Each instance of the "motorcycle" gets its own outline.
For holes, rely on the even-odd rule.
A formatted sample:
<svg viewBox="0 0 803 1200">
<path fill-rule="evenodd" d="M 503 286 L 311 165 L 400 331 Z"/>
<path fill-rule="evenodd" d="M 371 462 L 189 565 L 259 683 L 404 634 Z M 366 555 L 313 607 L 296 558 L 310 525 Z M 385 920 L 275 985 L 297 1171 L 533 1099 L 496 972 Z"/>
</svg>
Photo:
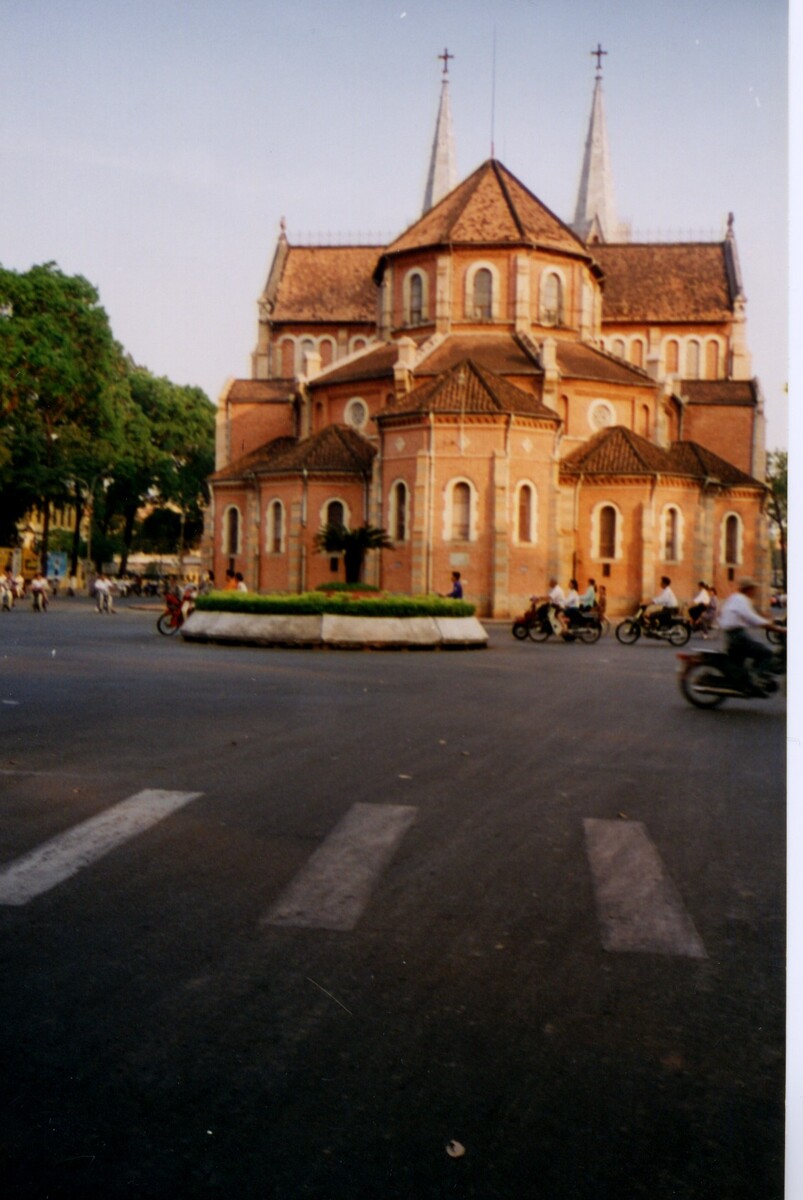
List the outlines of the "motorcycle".
<svg viewBox="0 0 803 1200">
<path fill-rule="evenodd" d="M 166 593 L 164 598 L 166 606 L 165 610 L 157 620 L 157 628 L 160 634 L 170 636 L 176 633 L 193 610 L 196 592 L 193 587 L 187 587 L 181 594 L 171 591 Z"/>
<path fill-rule="evenodd" d="M 675 646 L 685 645 L 690 639 L 691 629 L 688 621 L 680 615 L 672 615 L 669 621 L 664 624 L 659 619 L 646 616 L 646 604 L 642 604 L 633 616 L 622 621 L 616 628 L 616 637 L 619 642 L 626 645 L 633 644 L 642 636 L 668 641 Z"/>
<path fill-rule="evenodd" d="M 696 652 L 686 652 L 676 655 L 679 661 L 678 680 L 681 693 L 688 702 L 697 708 L 715 708 L 721 706 L 727 698 L 762 699 L 779 691 L 778 680 L 765 674 L 760 678 L 751 675 L 747 666 L 734 660 L 726 651 L 701 650 Z M 781 643 L 768 667 L 772 675 L 786 675 L 786 645 L 782 634 Z"/>
<path fill-rule="evenodd" d="M 545 642 L 553 634 L 565 641 L 581 641 L 587 644 L 592 644 L 600 639 L 603 629 L 602 622 L 598 612 L 594 610 L 580 611 L 574 623 L 565 628 L 558 616 L 556 607 L 549 603 L 538 603 L 534 601 L 528 610 L 514 621 L 512 627 L 513 636 L 518 640 L 523 640 L 528 637 L 534 642 Z"/>
</svg>

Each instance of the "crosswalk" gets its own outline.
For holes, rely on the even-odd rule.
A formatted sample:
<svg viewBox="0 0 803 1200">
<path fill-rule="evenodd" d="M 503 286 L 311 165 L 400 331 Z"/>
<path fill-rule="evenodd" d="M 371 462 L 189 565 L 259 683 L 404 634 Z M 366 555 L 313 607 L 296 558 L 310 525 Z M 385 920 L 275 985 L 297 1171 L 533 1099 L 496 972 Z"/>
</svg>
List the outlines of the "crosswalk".
<svg viewBox="0 0 803 1200">
<path fill-rule="evenodd" d="M 705 947 L 678 892 L 643 824 L 590 818 L 583 821 L 586 855 L 593 887 L 602 948 L 613 953 L 648 953 L 697 959 L 707 958 Z M 356 803 L 349 809 L 261 918 L 261 926 L 353 931 L 371 901 L 375 889 L 417 816 L 417 807 L 410 805 Z M 0 906 L 22 907 L 61 884 L 202 796 L 201 792 L 145 789 L 60 834 L 0 868 Z"/>
</svg>

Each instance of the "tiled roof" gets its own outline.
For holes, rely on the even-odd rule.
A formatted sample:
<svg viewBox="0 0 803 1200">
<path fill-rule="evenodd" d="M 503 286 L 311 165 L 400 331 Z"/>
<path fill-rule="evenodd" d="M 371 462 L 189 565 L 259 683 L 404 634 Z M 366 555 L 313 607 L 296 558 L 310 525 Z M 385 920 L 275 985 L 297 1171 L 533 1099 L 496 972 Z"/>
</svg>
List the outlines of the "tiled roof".
<svg viewBox="0 0 803 1200">
<path fill-rule="evenodd" d="M 234 379 L 226 392 L 228 401 L 241 402 L 280 401 L 286 401 L 294 392 L 293 380 L 272 380 Z"/>
<path fill-rule="evenodd" d="M 757 386 L 753 380 L 683 380 L 677 389 L 682 396 L 688 397 L 690 404 L 738 406 L 755 406 L 758 402 Z"/>
<path fill-rule="evenodd" d="M 724 243 L 595 244 L 592 252 L 605 273 L 603 297 L 603 321 L 721 321 L 732 316 L 733 302 L 729 278 L 726 247 Z"/>
<path fill-rule="evenodd" d="M 336 363 L 329 367 L 312 381 L 312 386 L 325 385 L 347 381 L 356 381 L 380 378 L 388 376 L 392 379 L 393 366 L 398 357 L 398 345 L 391 343 L 383 342 L 375 346 L 371 346 L 350 361 L 342 364 Z"/>
<path fill-rule="evenodd" d="M 354 474 L 362 476 L 370 471 L 376 448 L 348 426 L 331 425 L 311 437 L 299 441 L 293 438 L 283 437 L 274 440 L 216 472 L 212 477 L 213 482 L 238 479 L 246 472 L 253 472 L 256 476 L 295 474 L 305 470 L 310 474 Z"/>
<path fill-rule="evenodd" d="M 377 311 L 377 294 L 372 275 L 382 248 L 375 246 L 318 246 L 298 247 L 288 246 L 286 258 L 274 294 L 266 297 L 272 305 L 271 316 L 274 321 L 304 321 L 375 322 Z"/>
<path fill-rule="evenodd" d="M 543 375 L 542 369 L 532 356 L 510 333 L 456 335 L 447 336 L 415 369 L 416 378 L 432 375 L 438 375 L 460 361 L 470 358 L 479 365 L 499 375 Z"/>
<path fill-rule="evenodd" d="M 750 485 L 761 487 L 759 482 L 695 442 L 675 441 L 669 450 L 663 449 L 623 426 L 616 426 L 598 432 L 589 441 L 566 456 L 560 464 L 561 473 L 575 475 L 615 475 L 628 476 L 681 475 L 701 480 L 710 479 L 727 486 Z"/>
<path fill-rule="evenodd" d="M 755 479 L 701 445 L 695 442 L 685 441 L 673 443 L 669 453 L 670 461 L 670 471 L 712 479 L 729 486 L 749 485 L 763 486 Z"/>
<path fill-rule="evenodd" d="M 557 423 L 558 417 L 554 411 L 543 404 L 539 398 L 524 391 L 482 367 L 470 358 L 466 358 L 432 381 L 421 384 L 400 403 L 378 414 L 377 421 L 382 422 L 398 415 L 421 412 L 479 414 L 496 414 L 509 413 L 547 418 Z"/>
<path fill-rule="evenodd" d="M 497 244 L 534 243 L 568 251 L 586 258 L 589 253 L 578 237 L 530 192 L 500 163 L 493 159 L 487 161 L 391 244 L 387 250 L 388 254 L 435 245 L 470 243 Z"/>
<path fill-rule="evenodd" d="M 563 376 L 629 385 L 654 386 L 654 382 L 645 371 L 593 346 L 578 342 L 559 340 L 556 344 L 557 364 Z"/>
</svg>

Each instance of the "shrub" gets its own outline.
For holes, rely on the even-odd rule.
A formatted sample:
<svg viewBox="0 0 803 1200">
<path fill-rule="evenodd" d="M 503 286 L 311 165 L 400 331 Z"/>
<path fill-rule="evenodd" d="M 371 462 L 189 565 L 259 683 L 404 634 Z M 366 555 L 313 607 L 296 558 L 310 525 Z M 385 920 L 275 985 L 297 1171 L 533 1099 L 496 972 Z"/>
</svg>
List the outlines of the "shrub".
<svg viewBox="0 0 803 1200">
<path fill-rule="evenodd" d="M 463 601 L 445 599 L 434 596 L 412 596 L 379 594 L 375 597 L 351 598 L 348 593 L 336 593 L 332 595 L 319 591 L 296 594 L 276 594 L 240 593 L 229 591 L 215 591 L 198 597 L 196 607 L 201 611 L 229 612 L 240 614 L 269 615 L 312 615 L 333 614 L 372 617 L 410 617 L 421 616 L 460 617 L 473 615 L 475 610 L 473 605 Z"/>
</svg>

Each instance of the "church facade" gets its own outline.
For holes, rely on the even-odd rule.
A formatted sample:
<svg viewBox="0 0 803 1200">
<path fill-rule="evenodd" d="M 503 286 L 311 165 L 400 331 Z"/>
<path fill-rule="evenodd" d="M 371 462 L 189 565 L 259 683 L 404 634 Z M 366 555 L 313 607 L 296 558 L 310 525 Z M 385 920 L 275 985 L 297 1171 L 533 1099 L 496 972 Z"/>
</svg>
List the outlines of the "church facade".
<svg viewBox="0 0 803 1200">
<path fill-rule="evenodd" d="M 452 570 L 459 570 L 480 615 L 509 617 L 546 589 L 548 576 L 606 585 L 610 613 L 628 612 L 668 574 L 679 597 L 689 598 L 703 578 L 725 595 L 745 573 L 769 582 L 763 403 L 747 350 L 745 302 L 732 218 L 721 242 L 633 243 L 616 219 L 598 71 L 574 220 L 565 224 L 498 160 L 488 159 L 460 184 L 455 181 L 448 84 L 444 74 L 423 215 L 387 246 L 293 246 L 282 228 L 259 308 L 258 336 L 250 378 L 229 380 L 219 400 L 216 455 L 204 558 L 219 579 L 230 566 L 255 590 L 294 592 L 343 578 L 341 562 L 315 549 L 315 534 L 327 522 L 384 527 L 394 547 L 368 555 L 365 578 L 389 591 L 416 594 L 447 590 Z"/>
</svg>

